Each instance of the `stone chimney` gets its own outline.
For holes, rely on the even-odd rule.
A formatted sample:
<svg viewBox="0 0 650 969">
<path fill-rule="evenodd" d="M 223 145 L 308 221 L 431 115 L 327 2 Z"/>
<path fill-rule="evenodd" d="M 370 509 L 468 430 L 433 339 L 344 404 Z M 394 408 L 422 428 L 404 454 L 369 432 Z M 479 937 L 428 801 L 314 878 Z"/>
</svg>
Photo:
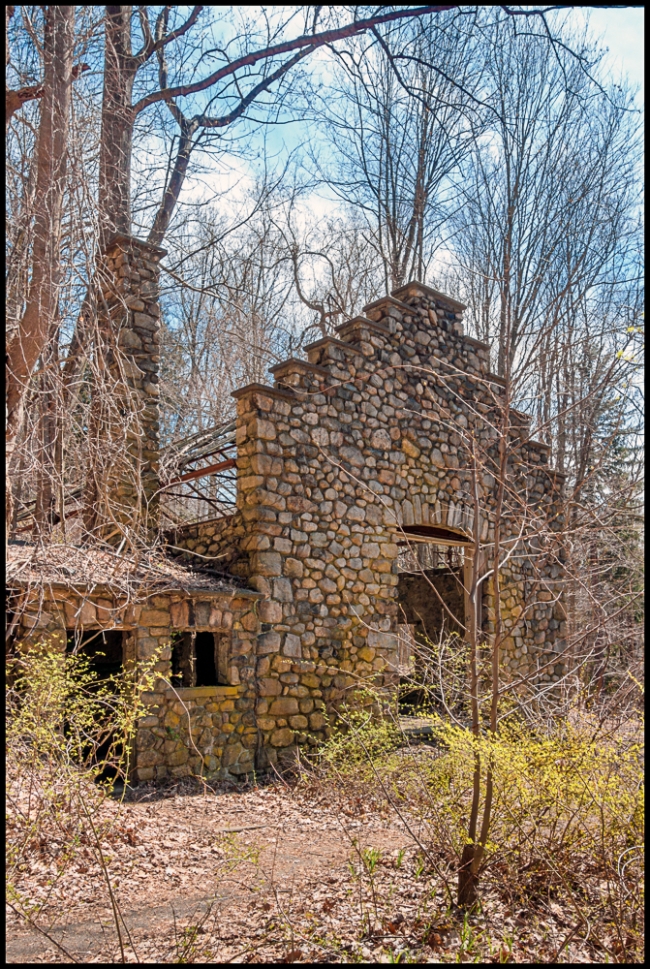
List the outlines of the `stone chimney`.
<svg viewBox="0 0 650 969">
<path fill-rule="evenodd" d="M 157 532 L 159 500 L 159 340 L 160 320 L 158 263 L 166 251 L 129 236 L 116 236 L 105 249 L 98 274 L 97 306 L 98 338 L 93 380 L 89 446 L 89 462 L 85 507 L 85 526 L 93 535 L 113 544 L 150 541 Z"/>
</svg>

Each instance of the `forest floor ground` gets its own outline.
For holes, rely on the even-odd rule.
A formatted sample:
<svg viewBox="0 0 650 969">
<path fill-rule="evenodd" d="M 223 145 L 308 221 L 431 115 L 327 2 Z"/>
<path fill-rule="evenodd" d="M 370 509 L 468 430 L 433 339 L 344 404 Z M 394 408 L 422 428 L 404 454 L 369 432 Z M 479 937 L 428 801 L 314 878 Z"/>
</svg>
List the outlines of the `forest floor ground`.
<svg viewBox="0 0 650 969">
<path fill-rule="evenodd" d="M 62 871 L 49 844 L 38 846 L 21 877 L 20 890 L 44 905 L 31 929 L 9 911 L 7 958 L 8 963 L 217 962 L 584 962 L 611 961 L 583 943 L 571 911 L 543 896 L 535 906 L 517 905 L 500 890 L 498 877 L 485 879 L 481 911 L 468 917 L 453 907 L 444 887 L 445 878 L 455 891 L 454 859 L 427 857 L 425 829 L 415 817 L 397 813 L 385 798 L 360 798 L 354 789 L 304 777 L 287 781 L 278 777 L 236 788 L 230 784 L 208 787 L 186 783 L 155 790 L 141 786 L 129 800 L 107 799 L 100 810 L 108 824 L 101 848 L 113 895 L 112 902 L 96 846 L 82 844 Z M 408 754 L 426 760 L 437 755 L 433 748 L 422 745 Z"/>
</svg>

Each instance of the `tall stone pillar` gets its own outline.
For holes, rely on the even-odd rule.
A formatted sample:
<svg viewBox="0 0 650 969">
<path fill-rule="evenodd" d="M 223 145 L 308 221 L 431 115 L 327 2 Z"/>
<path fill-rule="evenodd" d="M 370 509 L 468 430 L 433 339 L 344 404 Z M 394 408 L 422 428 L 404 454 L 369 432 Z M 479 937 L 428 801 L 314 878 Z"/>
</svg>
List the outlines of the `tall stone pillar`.
<svg viewBox="0 0 650 969">
<path fill-rule="evenodd" d="M 160 320 L 158 263 L 166 251 L 129 236 L 116 236 L 106 248 L 98 271 L 96 356 L 92 376 L 92 411 L 89 435 L 89 466 L 87 479 L 85 524 L 91 534 L 112 544 L 149 542 L 157 532 L 159 501 L 159 340 Z"/>
</svg>

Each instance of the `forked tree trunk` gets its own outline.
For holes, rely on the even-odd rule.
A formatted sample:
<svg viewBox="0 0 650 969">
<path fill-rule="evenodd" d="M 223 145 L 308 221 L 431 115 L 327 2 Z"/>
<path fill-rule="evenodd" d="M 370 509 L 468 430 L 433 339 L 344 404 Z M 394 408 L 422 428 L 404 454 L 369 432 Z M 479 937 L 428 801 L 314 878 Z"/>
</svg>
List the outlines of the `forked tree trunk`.
<svg viewBox="0 0 650 969">
<path fill-rule="evenodd" d="M 476 449 L 473 445 L 471 452 L 473 501 L 474 505 L 474 537 L 471 567 L 470 585 L 467 598 L 469 609 L 467 628 L 469 651 L 469 688 L 471 704 L 472 734 L 478 738 L 480 730 L 478 657 L 480 638 L 480 600 L 483 592 L 480 583 L 482 567 L 481 541 L 482 521 L 480 488 L 478 478 Z M 467 833 L 470 842 L 464 846 L 458 871 L 457 904 L 461 909 L 470 909 L 478 899 L 477 831 L 480 800 L 481 763 L 479 752 L 475 750 L 470 815 Z"/>
<path fill-rule="evenodd" d="M 510 369 L 509 362 L 510 334 L 507 330 L 505 343 L 506 386 L 503 404 L 503 420 L 499 440 L 498 478 L 494 516 L 494 532 L 492 556 L 492 585 L 494 600 L 494 630 L 490 681 L 491 693 L 489 733 L 496 738 L 498 720 L 501 645 L 503 630 L 500 601 L 500 563 L 506 478 L 508 471 L 508 442 L 510 430 Z M 458 871 L 457 900 L 460 908 L 469 910 L 478 900 L 479 876 L 491 825 L 494 788 L 493 763 L 488 753 L 485 774 L 485 792 L 483 798 L 480 829 L 477 823 L 481 805 L 481 785 L 482 765 L 480 752 L 475 748 L 471 807 L 467 831 L 468 843 L 464 846 Z M 480 568 L 480 536 L 481 530 L 479 493 L 476 466 L 476 453 L 472 451 L 474 506 L 475 515 L 474 526 L 475 537 L 472 585 L 471 591 L 472 613 L 470 619 L 470 687 L 472 707 L 472 733 L 477 739 L 480 735 L 478 664 L 478 584 Z"/>
</svg>

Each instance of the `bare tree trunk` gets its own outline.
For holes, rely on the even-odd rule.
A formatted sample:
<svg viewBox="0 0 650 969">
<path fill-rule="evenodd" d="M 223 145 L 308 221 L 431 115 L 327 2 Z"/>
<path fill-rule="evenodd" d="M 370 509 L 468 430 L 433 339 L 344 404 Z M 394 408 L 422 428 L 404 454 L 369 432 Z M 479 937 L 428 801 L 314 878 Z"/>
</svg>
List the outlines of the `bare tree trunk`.
<svg viewBox="0 0 650 969">
<path fill-rule="evenodd" d="M 131 52 L 131 6 L 107 6 L 106 12 L 104 74 L 100 146 L 98 202 L 99 206 L 100 250 L 104 248 L 116 234 L 129 235 L 131 230 L 131 165 L 134 116 L 132 102 L 133 83 L 138 69 L 138 62 Z M 87 346 L 96 312 L 96 279 L 93 273 L 81 307 L 64 367 L 65 395 L 69 401 L 75 378 L 79 372 L 83 350 Z"/>
<path fill-rule="evenodd" d="M 58 327 L 55 323 L 56 332 L 51 334 L 47 348 L 41 356 L 42 372 L 39 376 L 38 403 L 40 426 L 39 444 L 41 456 L 39 462 L 35 515 L 35 522 L 39 533 L 43 536 L 49 535 L 55 516 L 55 507 L 60 478 L 60 470 L 57 466 L 57 458 L 60 452 L 59 441 L 60 437 L 59 414 L 58 383 L 57 379 L 59 355 L 58 350 Z"/>
<path fill-rule="evenodd" d="M 511 351 L 511 347 L 507 343 L 507 333 L 510 319 L 512 292 L 511 267 L 512 242 L 514 206 L 509 204 L 507 214 L 506 229 L 503 240 L 503 248 L 502 277 L 500 281 L 500 309 L 498 343 L 498 353 L 497 372 L 500 377 L 504 377 L 509 363 L 508 355 Z M 510 167 L 508 163 L 506 167 L 509 188 L 509 177 Z"/>
<path fill-rule="evenodd" d="M 182 119 L 180 123 L 180 140 L 176 159 L 169 183 L 166 189 L 163 201 L 157 213 L 147 240 L 152 245 L 161 246 L 184 182 L 188 167 L 192 148 L 192 140 L 198 126 L 196 122 Z"/>
<path fill-rule="evenodd" d="M 106 5 L 106 25 L 104 87 L 102 107 L 102 124 L 99 169 L 99 213 L 101 242 L 103 247 L 114 234 L 131 234 L 131 207 L 130 203 L 133 124 L 132 90 L 138 63 L 131 53 L 131 6 L 110 6 Z"/>
<path fill-rule="evenodd" d="M 480 539 L 482 526 L 476 449 L 472 448 L 472 476 L 474 507 L 474 543 L 471 573 L 471 587 L 469 591 L 470 612 L 468 626 L 470 653 L 470 685 L 472 728 L 473 735 L 478 738 L 480 732 L 479 701 L 478 653 L 480 632 L 479 625 L 480 610 L 479 605 L 482 590 L 480 585 L 481 559 Z M 478 875 L 474 868 L 474 860 L 477 848 L 476 839 L 478 816 L 480 800 L 481 761 L 478 751 L 475 751 L 472 787 L 472 798 L 468 828 L 468 843 L 464 846 L 458 871 L 458 905 L 462 908 L 469 908 L 474 905 L 478 897 Z"/>
<path fill-rule="evenodd" d="M 23 205 L 17 230 L 12 241 L 13 243 L 6 256 L 5 312 L 6 322 L 6 344 L 9 345 L 19 331 L 21 316 L 29 283 L 30 256 L 29 249 L 29 237 L 35 196 L 37 167 L 34 160 L 32 160 L 23 201 Z"/>
<path fill-rule="evenodd" d="M 44 90 L 37 151 L 37 178 L 34 205 L 35 214 L 32 276 L 26 306 L 17 331 L 7 350 L 7 378 L 6 397 L 7 409 L 6 446 L 7 468 L 10 462 L 21 423 L 25 394 L 34 368 L 46 344 L 57 309 L 62 205 L 66 170 L 66 153 L 70 108 L 74 35 L 74 7 L 52 6 L 46 10 L 44 54 Z M 11 521 L 11 491 L 7 488 L 7 523 Z"/>
<path fill-rule="evenodd" d="M 492 583 L 494 603 L 494 635 L 492 647 L 490 687 L 490 717 L 489 732 L 495 739 L 498 721 L 500 682 L 501 650 L 504 632 L 501 611 L 501 557 L 509 447 L 511 390 L 510 375 L 510 330 L 508 325 L 505 335 L 504 346 L 506 366 L 506 387 L 503 403 L 502 424 L 499 434 L 497 493 L 494 514 L 494 534 L 492 560 Z M 482 808 L 481 826 L 477 836 L 481 774 L 482 768 L 480 756 L 477 749 L 474 756 L 473 790 L 467 843 L 464 847 L 458 872 L 458 905 L 462 908 L 471 908 L 478 900 L 479 875 L 491 826 L 494 789 L 494 774 L 491 754 L 488 753 L 485 776 L 485 791 Z M 472 731 L 476 738 L 480 733 L 478 702 L 478 681 L 476 669 L 477 648 L 475 644 L 471 652 L 472 672 Z M 478 556 L 479 503 L 475 467 L 474 471 L 475 539 L 475 556 Z M 476 562 L 474 566 L 473 590 L 478 581 Z M 479 595 L 474 595 L 476 609 Z M 476 626 L 476 619 L 469 626 Z"/>
</svg>

